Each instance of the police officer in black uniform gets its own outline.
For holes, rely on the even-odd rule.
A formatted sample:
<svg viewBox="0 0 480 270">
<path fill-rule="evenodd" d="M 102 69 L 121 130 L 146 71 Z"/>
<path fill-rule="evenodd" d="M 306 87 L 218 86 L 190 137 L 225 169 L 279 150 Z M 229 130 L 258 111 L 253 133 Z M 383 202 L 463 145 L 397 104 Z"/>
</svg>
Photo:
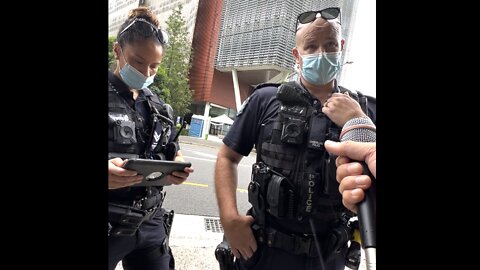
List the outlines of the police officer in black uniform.
<svg viewBox="0 0 480 270">
<path fill-rule="evenodd" d="M 113 270 L 121 259 L 124 269 L 152 269 L 174 269 L 174 259 L 168 244 L 168 234 L 170 230 L 173 212 L 161 208 L 165 194 L 160 186 L 147 187 L 143 186 L 130 187 L 144 179 L 137 172 L 123 169 L 122 166 L 128 158 L 159 159 L 184 161 L 177 142 L 172 141 L 175 134 L 173 113 L 171 106 L 165 103 L 154 93 L 147 88 L 152 82 L 162 59 L 168 39 L 167 33 L 158 28 L 159 23 L 154 14 L 144 6 L 130 11 L 128 18 L 120 28 L 114 47 L 114 54 L 117 61 L 117 66 L 114 72 L 109 71 L 108 77 L 109 163 L 108 193 L 109 207 L 108 239 L 109 249 L 109 269 Z M 194 169 L 187 168 L 183 171 L 176 171 L 166 177 L 173 184 L 182 184 Z"/>
<path fill-rule="evenodd" d="M 319 11 L 311 11 L 300 14 L 297 18 L 296 33 L 293 55 L 298 66 L 299 81 L 281 84 L 265 84 L 258 86 L 244 103 L 223 143 L 218 155 L 215 173 L 215 185 L 221 220 L 227 240 L 236 259 L 235 264 L 237 269 L 319 269 L 344 270 L 348 241 L 351 237 L 350 219 L 354 214 L 343 206 L 335 175 L 335 156 L 329 154 L 324 147 L 325 140 L 338 141 L 341 128 L 349 119 L 367 117 L 375 122 L 375 99 L 338 86 L 335 78 L 341 66 L 340 62 L 344 41 L 341 37 L 340 8 L 329 8 Z M 248 187 L 248 197 L 252 207 L 246 215 L 239 215 L 236 204 L 237 167 L 243 156 L 247 156 L 255 144 L 257 152 L 257 162 L 253 165 L 251 182 Z"/>
</svg>

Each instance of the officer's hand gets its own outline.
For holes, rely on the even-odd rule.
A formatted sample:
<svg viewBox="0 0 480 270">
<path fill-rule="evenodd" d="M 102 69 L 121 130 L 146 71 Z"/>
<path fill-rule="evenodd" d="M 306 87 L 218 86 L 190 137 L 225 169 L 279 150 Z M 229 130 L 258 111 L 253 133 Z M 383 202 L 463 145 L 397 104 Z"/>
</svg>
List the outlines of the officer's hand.
<svg viewBox="0 0 480 270">
<path fill-rule="evenodd" d="M 222 219 L 222 225 L 224 229 L 225 235 L 231 247 L 232 252 L 235 257 L 239 258 L 243 257 L 244 260 L 248 260 L 253 254 L 257 248 L 257 244 L 251 228 L 254 218 L 250 216 L 237 215 L 237 216 L 233 218 L 229 218 L 228 221 Z"/>
<path fill-rule="evenodd" d="M 182 184 L 189 176 L 189 174 L 194 172 L 194 169 L 191 167 L 187 167 L 182 171 L 173 171 L 171 175 L 167 175 L 167 180 L 173 184 L 176 185 Z M 177 154 L 174 161 L 181 162 L 185 162 L 185 161 L 182 154 L 181 153 L 177 153 Z"/>
<path fill-rule="evenodd" d="M 168 174 L 166 179 L 173 184 L 176 185 L 182 184 L 185 180 L 186 181 L 189 176 L 190 173 L 193 173 L 193 168 L 189 167 L 187 167 L 183 170 L 185 171 L 177 171 L 171 172 L 173 173 L 169 175 Z"/>
<path fill-rule="evenodd" d="M 116 158 L 108 160 L 108 189 L 116 189 L 125 187 L 133 185 L 141 182 L 143 178 L 142 174 L 138 176 L 136 171 L 127 170 L 122 167 L 127 160 L 127 159 L 123 160 L 120 158 Z"/>
<path fill-rule="evenodd" d="M 362 117 L 366 117 L 360 106 L 358 102 L 351 97 L 347 94 L 337 93 L 333 93 L 329 99 L 325 102 L 322 108 L 322 112 L 326 114 L 337 126 L 342 127 L 349 120 L 353 118 Z"/>
<path fill-rule="evenodd" d="M 338 142 L 326 141 L 325 146 L 326 150 L 338 156 L 336 160 L 337 169 L 336 176 L 338 182 L 340 183 L 339 190 L 342 195 L 343 203 L 346 207 L 356 213 L 356 205 L 364 199 L 364 190 L 370 188 L 372 179 L 367 175 L 363 175 L 363 169 L 360 163 L 356 162 L 352 162 L 350 158 L 361 161 L 365 161 L 373 175 L 376 176 L 376 143 L 371 143 L 347 141 L 339 143 Z"/>
</svg>

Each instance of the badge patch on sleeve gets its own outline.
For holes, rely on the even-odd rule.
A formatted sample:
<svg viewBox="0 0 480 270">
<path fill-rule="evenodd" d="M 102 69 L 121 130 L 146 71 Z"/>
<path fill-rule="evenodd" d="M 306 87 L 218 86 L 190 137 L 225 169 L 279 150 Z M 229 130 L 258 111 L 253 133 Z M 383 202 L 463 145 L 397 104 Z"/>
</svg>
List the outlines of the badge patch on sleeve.
<svg viewBox="0 0 480 270">
<path fill-rule="evenodd" d="M 243 113 L 244 109 L 247 105 L 249 101 L 250 97 L 250 96 L 242 103 L 241 107 L 237 113 L 236 117 L 237 115 L 237 117 L 241 115 Z"/>
</svg>

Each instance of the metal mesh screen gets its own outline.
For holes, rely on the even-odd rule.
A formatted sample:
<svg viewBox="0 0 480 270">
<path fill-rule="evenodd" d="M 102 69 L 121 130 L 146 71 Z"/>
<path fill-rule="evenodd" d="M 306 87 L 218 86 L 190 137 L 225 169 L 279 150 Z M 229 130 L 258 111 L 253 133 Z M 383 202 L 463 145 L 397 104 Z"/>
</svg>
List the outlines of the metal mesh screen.
<svg viewBox="0 0 480 270">
<path fill-rule="evenodd" d="M 223 228 L 220 222 L 219 218 L 205 218 L 204 221 L 205 225 L 205 229 L 206 231 L 210 231 L 216 233 L 223 233 Z"/>
<path fill-rule="evenodd" d="M 333 0 L 329 1 L 321 0 L 306 0 L 302 1 L 282 0 L 225 0 L 222 14 L 215 68 L 235 68 L 262 65 L 275 65 L 286 69 L 293 70 L 294 61 L 290 51 L 294 46 L 294 31 L 296 16 L 305 10 L 319 10 L 327 7 L 338 6 L 342 8 L 342 25 L 344 37 L 348 32 L 352 10 L 354 0 Z"/>
</svg>

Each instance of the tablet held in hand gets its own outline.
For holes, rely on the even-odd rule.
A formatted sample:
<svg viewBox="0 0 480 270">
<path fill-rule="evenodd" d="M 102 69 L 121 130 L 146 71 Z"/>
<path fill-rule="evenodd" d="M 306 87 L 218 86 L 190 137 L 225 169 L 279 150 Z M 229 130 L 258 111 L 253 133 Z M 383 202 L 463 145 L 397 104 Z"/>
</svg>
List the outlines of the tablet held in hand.
<svg viewBox="0 0 480 270">
<path fill-rule="evenodd" d="M 191 167 L 191 162 L 182 162 L 163 160 L 137 159 L 130 159 L 124 164 L 123 168 L 130 170 L 137 171 L 137 173 L 144 176 L 143 182 L 133 185 L 133 187 L 140 186 L 162 186 L 171 185 L 171 183 L 166 180 L 166 176 L 170 174 L 174 171 L 181 171 L 183 172 L 186 167 Z"/>
</svg>

